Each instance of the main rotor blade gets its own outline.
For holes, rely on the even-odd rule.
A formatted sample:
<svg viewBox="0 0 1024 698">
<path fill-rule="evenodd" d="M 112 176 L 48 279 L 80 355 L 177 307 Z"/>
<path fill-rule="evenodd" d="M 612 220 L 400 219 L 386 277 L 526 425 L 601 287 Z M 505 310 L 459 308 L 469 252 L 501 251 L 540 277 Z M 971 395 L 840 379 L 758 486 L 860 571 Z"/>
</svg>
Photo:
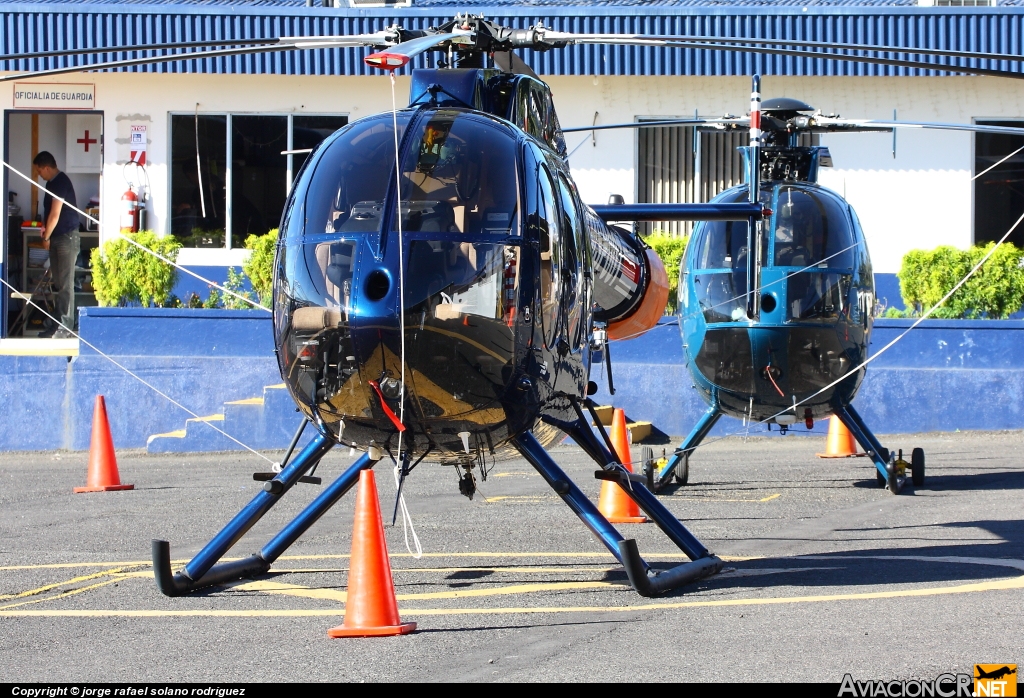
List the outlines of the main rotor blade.
<svg viewBox="0 0 1024 698">
<path fill-rule="evenodd" d="M 568 41 L 574 43 L 618 43 L 612 40 L 617 37 L 643 41 L 690 42 L 725 44 L 745 44 L 787 47 L 792 46 L 821 49 L 869 51 L 891 53 L 912 54 L 987 60 L 1024 61 L 1024 55 L 974 52 L 918 47 L 890 46 L 821 42 L 798 40 L 769 39 L 756 37 L 727 37 L 680 35 L 603 34 L 579 34 L 545 31 L 544 36 L 546 40 Z"/>
<path fill-rule="evenodd" d="M 718 125 L 725 126 L 729 125 L 746 126 L 749 122 L 749 117 L 738 117 L 734 119 L 723 118 L 717 119 L 672 119 L 652 121 L 628 122 L 616 124 L 597 125 L 578 127 L 563 128 L 562 133 L 583 132 L 629 128 L 638 128 L 684 126 Z"/>
<path fill-rule="evenodd" d="M 112 53 L 143 52 L 148 51 L 199 48 L 206 48 L 218 46 L 265 45 L 279 42 L 283 39 L 275 38 L 256 38 L 232 40 L 228 39 L 212 41 L 181 42 L 145 45 L 98 47 L 89 47 L 51 51 L 41 51 L 30 53 L 0 55 L 0 61 L 4 62 L 18 60 Z"/>
<path fill-rule="evenodd" d="M 871 120 L 845 119 L 838 119 L 827 117 L 814 117 L 817 124 L 824 127 L 833 124 L 838 126 L 865 127 L 876 127 L 887 130 L 895 128 L 905 128 L 939 130 L 947 130 L 1024 136 L 1024 127 L 1012 127 L 992 126 L 976 124 L 964 124 L 933 122 Z"/>
<path fill-rule="evenodd" d="M 340 37 L 289 37 L 285 39 L 277 39 L 278 43 L 262 46 L 182 52 L 162 55 L 125 59 L 43 70 L 8 74 L 0 77 L 0 82 L 86 71 L 103 70 L 139 65 L 194 60 L 225 56 L 297 50 L 386 45 L 394 36 L 394 32 L 379 32 L 375 34 Z"/>
<path fill-rule="evenodd" d="M 668 48 L 684 48 L 713 51 L 778 55 L 902 67 L 1016 79 L 1024 79 L 1024 72 L 1018 72 L 923 61 L 837 53 L 825 51 L 790 49 L 753 46 L 738 46 L 726 43 L 703 43 L 639 37 L 632 35 L 577 35 L 584 38 L 577 40 L 576 35 L 558 32 L 544 32 L 545 41 L 553 43 L 579 43 L 648 46 Z M 999 60 L 1019 60 L 1019 58 L 1006 56 Z"/>
<path fill-rule="evenodd" d="M 475 32 L 471 30 L 457 30 L 449 33 L 430 35 L 406 41 L 386 49 L 369 55 L 364 58 L 364 62 L 372 67 L 390 71 L 403 67 L 414 57 L 441 44 L 449 41 L 455 44 L 472 44 Z"/>
</svg>

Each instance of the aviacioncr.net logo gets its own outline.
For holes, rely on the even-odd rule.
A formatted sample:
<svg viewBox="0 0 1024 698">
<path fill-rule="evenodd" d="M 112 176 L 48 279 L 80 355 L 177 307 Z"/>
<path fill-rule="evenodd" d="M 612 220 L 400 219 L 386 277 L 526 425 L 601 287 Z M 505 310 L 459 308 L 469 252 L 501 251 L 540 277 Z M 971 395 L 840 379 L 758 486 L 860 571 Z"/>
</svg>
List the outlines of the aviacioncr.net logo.
<svg viewBox="0 0 1024 698">
<path fill-rule="evenodd" d="M 968 674 L 943 673 L 934 679 L 882 680 L 855 680 L 850 673 L 844 676 L 837 697 L 851 696 L 855 698 L 874 698 L 878 697 L 899 698 L 973 698 L 972 687 L 972 676 Z"/>
</svg>

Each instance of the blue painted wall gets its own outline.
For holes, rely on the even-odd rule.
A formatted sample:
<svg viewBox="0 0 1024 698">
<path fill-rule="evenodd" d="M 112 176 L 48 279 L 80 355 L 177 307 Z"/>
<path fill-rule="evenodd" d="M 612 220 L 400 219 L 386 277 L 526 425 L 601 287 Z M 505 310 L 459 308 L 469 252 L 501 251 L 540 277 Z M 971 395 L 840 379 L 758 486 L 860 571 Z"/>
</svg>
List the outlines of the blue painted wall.
<svg viewBox="0 0 1024 698">
<path fill-rule="evenodd" d="M 1024 429 L 1024 321 L 978 321 L 936 320 L 923 323 L 872 362 L 854 405 L 876 433 L 1005 429 Z M 651 421 L 661 430 L 672 435 L 686 435 L 707 406 L 697 395 L 684 362 L 679 330 L 673 318 L 663 318 L 664 325 L 637 339 L 611 343 L 616 396 L 610 396 L 600 366 L 592 377 L 599 385 L 596 401 L 624 408 L 631 418 Z M 869 351 L 874 355 L 913 324 L 913 320 L 877 319 Z M 767 433 L 765 425 L 744 426 L 740 420 L 723 418 L 711 434 Z M 828 425 L 819 422 L 812 432 L 824 434 Z M 803 425 L 796 425 L 790 433 L 807 433 Z"/>
<path fill-rule="evenodd" d="M 273 351 L 270 314 L 260 311 L 82 308 L 80 322 L 83 339 L 110 356 L 106 358 L 84 343 L 77 358 L 0 356 L 0 450 L 88 449 L 94 395 L 105 394 L 115 443 L 118 448 L 143 448 L 152 435 L 184 429 L 191 415 L 183 407 L 200 416 L 225 413 L 221 427 L 255 449 L 284 448 L 299 421 L 286 390 L 267 387 L 281 384 Z M 1024 428 L 1024 321 L 941 321 L 927 321 L 875 361 L 854 404 L 877 433 Z M 611 350 L 617 394 L 609 397 L 600 366 L 592 377 L 599 384 L 598 402 L 624 407 L 631 418 L 648 420 L 675 437 L 687 433 L 706 407 L 693 389 L 684 363 L 679 331 L 672 318 L 664 318 L 666 324 L 637 339 L 613 343 Z M 187 439 L 162 440 L 150 450 L 213 450 L 239 447 L 201 423 L 190 422 Z M 874 354 L 913 323 L 909 320 L 876 320 L 871 349 Z M 720 435 L 747 432 L 739 420 L 722 419 L 714 433 Z M 263 404 L 224 404 L 262 397 Z M 753 426 L 749 433 L 764 433 L 764 426 Z M 813 432 L 824 433 L 825 424 L 816 424 Z M 158 390 L 182 405 L 172 405 Z M 790 433 L 806 433 L 800 425 Z"/>
</svg>

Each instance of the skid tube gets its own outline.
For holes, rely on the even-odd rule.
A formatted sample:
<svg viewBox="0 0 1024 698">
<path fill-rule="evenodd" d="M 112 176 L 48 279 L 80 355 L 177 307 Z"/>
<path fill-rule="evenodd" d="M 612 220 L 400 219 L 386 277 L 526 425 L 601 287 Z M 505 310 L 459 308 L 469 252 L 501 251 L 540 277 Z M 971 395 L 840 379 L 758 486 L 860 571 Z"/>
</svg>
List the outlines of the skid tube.
<svg viewBox="0 0 1024 698">
<path fill-rule="evenodd" d="M 635 540 L 623 538 L 529 432 L 517 436 L 511 441 L 570 508 L 624 567 L 631 584 L 640 596 L 650 597 L 662 594 L 720 571 L 724 561 L 710 553 L 642 483 L 633 478 L 596 437 L 583 418 L 575 423 L 551 423 L 566 431 L 604 470 L 598 472 L 600 479 L 615 479 L 635 502 L 691 560 L 669 570 L 654 572 L 640 554 Z"/>
<path fill-rule="evenodd" d="M 899 494 L 906 481 L 906 477 L 896 475 L 889 450 L 882 446 L 857 411 L 853 408 L 852 404 L 845 404 L 841 401 L 835 399 L 832 404 L 834 413 L 852 434 L 855 439 L 870 457 L 878 473 L 885 479 L 887 488 L 894 494 Z"/>
<path fill-rule="evenodd" d="M 263 490 L 244 508 L 178 573 L 172 572 L 169 542 L 161 540 L 152 540 L 153 567 L 158 588 L 167 596 L 178 596 L 207 587 L 267 573 L 274 561 L 345 494 L 357 482 L 360 471 L 373 467 L 380 458 L 379 452 L 362 455 L 256 554 L 237 560 L 217 564 L 220 559 L 288 490 L 334 446 L 333 440 L 319 432 L 301 452 L 265 485 Z"/>
<path fill-rule="evenodd" d="M 654 492 L 660 491 L 669 481 L 675 469 L 680 461 L 688 458 L 710 432 L 720 419 L 723 414 L 720 409 L 718 399 L 717 390 L 713 388 L 711 401 L 708 408 L 683 442 L 669 459 L 665 467 L 659 472 L 654 474 L 652 480 Z"/>
</svg>

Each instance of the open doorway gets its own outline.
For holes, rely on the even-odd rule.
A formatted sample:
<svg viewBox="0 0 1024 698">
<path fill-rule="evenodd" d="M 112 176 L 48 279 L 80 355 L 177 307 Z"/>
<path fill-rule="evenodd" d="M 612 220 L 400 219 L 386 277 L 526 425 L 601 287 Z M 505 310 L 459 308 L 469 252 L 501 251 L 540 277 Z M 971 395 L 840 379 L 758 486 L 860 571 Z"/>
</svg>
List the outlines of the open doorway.
<svg viewBox="0 0 1024 698">
<path fill-rule="evenodd" d="M 38 337 L 50 335 L 55 328 L 53 322 L 25 301 L 29 298 L 52 314 L 56 299 L 49 269 L 49 254 L 42 246 L 41 231 L 45 192 L 5 169 L 4 180 L 7 202 L 2 254 L 2 272 L 6 281 L 18 290 L 13 292 L 5 286 L 0 318 L 0 337 Z M 39 152 L 46 151 L 53 155 L 59 170 L 68 175 L 75 192 L 77 207 L 99 218 L 103 145 L 102 112 L 16 111 L 5 112 L 5 129 L 4 158 L 11 166 L 45 186 L 45 182 L 34 169 L 32 161 Z M 80 252 L 75 263 L 74 282 L 74 308 L 97 305 L 93 289 L 90 257 L 92 249 L 99 245 L 99 233 L 94 224 L 79 216 Z"/>
</svg>

